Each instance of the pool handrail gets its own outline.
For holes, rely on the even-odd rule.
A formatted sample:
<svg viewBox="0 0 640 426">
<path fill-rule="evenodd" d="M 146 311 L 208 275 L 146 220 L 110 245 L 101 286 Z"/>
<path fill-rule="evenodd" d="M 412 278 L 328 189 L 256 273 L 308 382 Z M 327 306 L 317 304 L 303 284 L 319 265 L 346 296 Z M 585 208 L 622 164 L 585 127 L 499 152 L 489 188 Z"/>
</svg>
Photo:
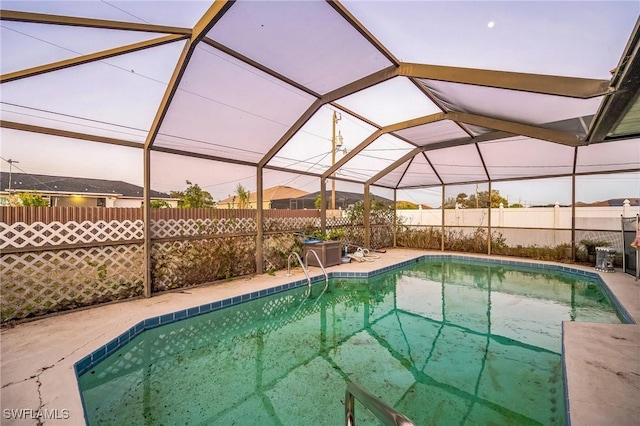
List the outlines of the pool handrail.
<svg viewBox="0 0 640 426">
<path fill-rule="evenodd" d="M 305 268 L 308 268 L 308 257 L 310 253 L 313 253 L 318 263 L 318 264 L 322 271 L 325 277 L 326 285 L 328 285 L 328 275 L 316 251 L 312 249 L 311 249 L 309 250 L 308 250 L 305 256 Z"/>
<path fill-rule="evenodd" d="M 409 419 L 389 406 L 383 401 L 373 395 L 363 387 L 353 382 L 348 382 L 345 394 L 345 426 L 355 426 L 355 397 L 367 409 L 372 413 L 386 426 L 415 426 L 415 424 Z"/>
<path fill-rule="evenodd" d="M 287 272 L 286 276 L 291 276 L 291 264 L 290 266 L 291 257 L 294 256 L 297 260 L 301 267 L 307 279 L 308 285 L 310 289 L 311 285 L 311 280 L 306 267 L 302 260 L 297 252 L 291 252 L 288 258 L 287 267 Z"/>
</svg>

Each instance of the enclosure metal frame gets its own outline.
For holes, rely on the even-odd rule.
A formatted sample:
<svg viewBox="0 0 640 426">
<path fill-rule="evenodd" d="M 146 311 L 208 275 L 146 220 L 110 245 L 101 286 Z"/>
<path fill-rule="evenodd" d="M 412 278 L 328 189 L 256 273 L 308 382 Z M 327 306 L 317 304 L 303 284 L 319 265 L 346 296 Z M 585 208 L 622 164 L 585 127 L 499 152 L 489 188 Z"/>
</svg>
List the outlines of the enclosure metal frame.
<svg viewBox="0 0 640 426">
<path fill-rule="evenodd" d="M 207 33 L 233 6 L 234 0 L 216 0 L 192 28 L 187 28 L 4 10 L 0 10 L 0 20 L 83 27 L 162 33 L 167 35 L 149 40 L 1 75 L 0 84 L 170 43 L 181 42 L 185 44 L 146 138 L 143 144 L 124 140 L 1 120 L 0 127 L 10 129 L 142 149 L 143 153 L 144 221 L 144 245 L 145 261 L 144 296 L 151 297 L 150 187 L 152 151 L 256 167 L 257 202 L 256 273 L 263 273 L 263 170 L 268 169 L 318 177 L 320 182 L 322 232 L 326 230 L 326 179 L 364 184 L 365 218 L 365 246 L 371 243 L 370 211 L 369 206 L 371 185 L 393 190 L 395 202 L 397 189 L 440 187 L 444 206 L 446 185 L 429 159 L 429 151 L 474 143 L 480 156 L 486 179 L 455 183 L 459 185 L 474 183 L 489 183 L 489 193 L 494 182 L 565 177 L 572 178 L 572 255 L 575 259 L 575 176 L 640 171 L 640 167 L 602 171 L 595 173 L 576 173 L 578 147 L 615 140 L 609 135 L 637 100 L 640 92 L 638 47 L 640 43 L 640 18 L 637 23 L 618 66 L 611 80 L 603 80 L 475 69 L 402 62 L 383 46 L 367 28 L 362 24 L 338 1 L 327 0 L 328 4 L 388 60 L 392 65 L 323 95 L 319 94 L 207 37 Z M 192 56 L 200 42 L 220 50 L 257 69 L 316 98 L 310 106 L 258 162 L 252 162 L 154 146 L 157 134 Z M 556 130 L 461 111 L 447 110 L 425 86 L 419 83 L 419 78 L 583 99 L 606 96 L 584 139 Z M 355 115 L 378 129 L 323 173 L 293 171 L 268 164 L 294 135 L 326 104 Z M 492 179 L 479 149 L 479 143 L 511 137 L 518 135 L 574 147 L 573 173 L 509 179 Z M 333 103 L 337 100 L 398 76 L 407 77 L 441 112 L 381 127 Z M 411 143 L 395 133 L 401 130 L 447 119 L 457 124 L 469 137 L 417 147 L 366 181 L 337 177 L 333 174 L 384 134 L 389 134 Z M 440 184 L 419 186 L 387 186 L 376 182 L 417 155 L 425 158 L 437 176 Z M 490 133 L 474 137 L 465 125 L 478 126 L 495 130 Z M 444 207 L 442 211 L 443 238 L 441 247 L 444 251 Z M 640 136 L 639 131 L 616 140 Z M 491 243 L 488 237 L 487 253 L 491 255 Z M 489 206 L 489 236 L 491 231 L 491 215 Z"/>
</svg>

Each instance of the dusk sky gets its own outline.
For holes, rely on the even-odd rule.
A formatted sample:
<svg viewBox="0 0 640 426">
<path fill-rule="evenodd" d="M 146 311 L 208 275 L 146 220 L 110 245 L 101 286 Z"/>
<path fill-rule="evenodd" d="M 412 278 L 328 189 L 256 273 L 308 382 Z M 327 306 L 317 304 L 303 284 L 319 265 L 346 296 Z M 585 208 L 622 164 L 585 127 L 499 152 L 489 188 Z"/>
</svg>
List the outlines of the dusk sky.
<svg viewBox="0 0 640 426">
<path fill-rule="evenodd" d="M 640 12 L 638 1 L 604 2 L 432 2 L 348 1 L 342 3 L 401 61 L 430 64 L 601 79 L 610 79 Z M 1 85 L 2 119 L 56 127 L 143 142 L 183 44 L 178 42 Z M 314 98 L 293 88 L 283 95 L 281 82 L 267 81 L 242 64 L 208 48 L 199 50 L 175 100 L 181 105 L 200 105 L 202 127 L 194 126 L 196 110 L 171 110 L 161 131 L 167 147 L 178 142 L 169 135 L 202 132 L 209 135 L 216 124 L 216 135 L 197 147 L 211 153 L 256 161 Z M 8 159 L 14 160 L 13 172 L 110 179 L 142 185 L 142 150 L 0 129 L 0 170 L 9 171 Z M 59 27 L 5 21 L 1 22 L 2 74 L 33 66 L 153 38 L 161 35 L 107 30 Z M 209 2 L 162 2 L 167 8 L 148 9 L 147 2 L 41 2 L 3 1 L 2 9 L 64 14 L 190 27 L 209 6 Z M 188 180 L 197 183 L 219 200 L 233 194 L 238 183 L 253 191 L 256 187 L 255 169 L 246 166 L 152 153 L 152 188 L 164 192 L 184 189 Z M 407 80 L 397 78 L 341 99 L 337 103 L 382 126 L 440 111 Z M 273 164 L 301 171 L 323 172 L 331 163 L 331 116 L 335 108 L 325 105 L 273 159 Z M 602 99 L 553 101 L 539 96 L 528 98 L 528 104 L 506 92 L 503 99 L 484 106 L 495 116 L 510 114 L 541 123 L 592 114 Z M 291 64 L 292 76 L 319 90 L 340 86 L 380 67 L 377 62 L 352 64 L 339 61 L 340 55 L 353 56 L 348 46 L 319 44 L 317 56 L 336 54 L 338 73 L 315 74 L 311 65 Z M 521 202 L 530 205 L 571 202 L 571 178 L 492 184 L 510 203 Z M 576 200 L 588 202 L 617 198 L 640 197 L 640 172 L 577 177 Z M 337 175 L 352 179 L 367 179 L 413 147 L 392 135 L 385 135 Z M 262 55 L 257 33 L 235 34 L 234 15 L 230 12 L 212 30 L 210 37 L 264 63 L 286 60 Z M 342 111 L 337 127 L 342 135 L 347 153 L 365 139 L 376 128 Z M 319 178 L 265 170 L 264 186 L 287 185 L 311 192 L 320 190 Z M 398 192 L 398 198 L 438 207 L 441 201 L 440 187 Z M 282 17 L 266 1 L 260 6 L 264 10 L 250 19 L 278 23 L 272 33 L 301 31 Z M 265 126 L 259 131 L 248 125 L 238 125 L 229 117 L 223 126 L 207 121 L 207 115 L 224 117 L 231 109 Z M 640 168 L 640 140 L 615 147 L 630 164 L 620 168 Z M 241 102 L 239 88 L 226 83 L 225 76 L 245 75 L 242 88 L 264 93 L 262 97 Z M 475 185 L 448 185 L 446 197 L 475 192 Z M 284 38 L 294 53 L 310 41 L 299 32 L 300 41 Z M 436 87 L 459 90 L 460 96 L 487 96 L 482 90 L 467 91 L 451 86 Z M 362 192 L 362 185 L 337 182 L 337 189 Z M 216 81 L 206 81 L 205 65 L 218 68 Z M 241 16 L 249 6 L 240 3 L 230 9 Z M 373 192 L 391 199 L 392 191 L 373 188 Z M 288 100 L 274 107 L 269 101 L 277 95 Z M 230 147 L 226 141 L 237 136 L 236 146 Z M 315 12 L 319 27 L 324 17 Z M 516 101 L 521 106 L 516 112 L 511 105 Z M 180 146 L 194 145 L 183 138 Z M 208 87 L 198 94 L 196 87 Z"/>
</svg>

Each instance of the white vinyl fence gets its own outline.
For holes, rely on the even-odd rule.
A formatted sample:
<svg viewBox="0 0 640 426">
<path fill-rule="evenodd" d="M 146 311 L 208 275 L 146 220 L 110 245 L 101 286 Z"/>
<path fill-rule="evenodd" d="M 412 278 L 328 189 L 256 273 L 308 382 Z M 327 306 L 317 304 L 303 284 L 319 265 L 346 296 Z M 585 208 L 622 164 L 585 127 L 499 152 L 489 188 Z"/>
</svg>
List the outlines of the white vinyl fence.
<svg viewBox="0 0 640 426">
<path fill-rule="evenodd" d="M 557 204 L 551 207 L 515 208 L 492 208 L 490 213 L 492 232 L 499 232 L 509 246 L 554 246 L 571 243 L 572 207 L 561 207 Z M 633 217 L 640 213 L 640 207 L 631 205 L 626 199 L 624 205 L 617 207 L 576 207 L 575 214 L 576 242 L 585 239 L 608 241 L 617 250 L 622 250 L 621 217 Z M 457 208 L 445 210 L 444 221 L 445 227 L 462 228 L 488 227 L 489 223 L 489 208 L 469 209 Z M 411 227 L 442 227 L 442 211 L 438 209 L 420 209 L 418 210 L 398 210 L 397 215 L 402 218 L 404 224 Z"/>
</svg>

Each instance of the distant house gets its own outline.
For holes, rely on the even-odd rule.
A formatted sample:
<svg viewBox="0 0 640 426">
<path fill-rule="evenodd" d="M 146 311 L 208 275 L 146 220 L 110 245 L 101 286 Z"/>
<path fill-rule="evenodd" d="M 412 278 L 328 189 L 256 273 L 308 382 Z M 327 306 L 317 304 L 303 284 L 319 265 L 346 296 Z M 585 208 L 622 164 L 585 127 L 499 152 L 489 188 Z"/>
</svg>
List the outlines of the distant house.
<svg viewBox="0 0 640 426">
<path fill-rule="evenodd" d="M 271 204 L 271 208 L 276 209 L 316 209 L 315 203 L 320 191 L 297 197 L 290 197 L 272 200 Z M 335 191 L 336 198 L 335 205 L 336 209 L 345 209 L 364 199 L 364 194 L 340 191 Z M 393 201 L 385 198 L 373 195 L 375 199 L 387 205 L 391 205 Z M 330 208 L 332 192 L 327 190 L 325 199 L 327 203 L 327 208 Z"/>
<path fill-rule="evenodd" d="M 308 194 L 307 192 L 294 188 L 286 186 L 275 186 L 263 190 L 263 209 L 269 209 L 274 208 L 272 205 L 273 199 L 294 198 Z M 240 207 L 238 195 L 232 195 L 216 203 L 217 208 L 222 209 L 228 208 L 232 209 Z M 257 192 L 251 192 L 249 199 L 249 205 L 245 208 L 257 209 Z"/>
<path fill-rule="evenodd" d="M 9 195 L 25 192 L 36 192 L 49 200 L 50 206 L 97 207 L 141 207 L 144 198 L 142 187 L 121 181 L 31 174 L 19 173 L 11 173 L 11 184 L 9 180 L 9 172 L 0 172 L 0 205 L 9 205 Z M 177 207 L 177 199 L 171 198 L 168 194 L 151 190 L 151 200 L 164 200 L 173 207 Z"/>
<path fill-rule="evenodd" d="M 632 197 L 628 198 L 619 198 L 611 199 L 589 203 L 580 202 L 576 202 L 576 207 L 620 207 L 624 205 L 624 200 L 629 200 L 630 204 L 632 207 L 640 205 L 640 198 L 635 198 Z"/>
</svg>

